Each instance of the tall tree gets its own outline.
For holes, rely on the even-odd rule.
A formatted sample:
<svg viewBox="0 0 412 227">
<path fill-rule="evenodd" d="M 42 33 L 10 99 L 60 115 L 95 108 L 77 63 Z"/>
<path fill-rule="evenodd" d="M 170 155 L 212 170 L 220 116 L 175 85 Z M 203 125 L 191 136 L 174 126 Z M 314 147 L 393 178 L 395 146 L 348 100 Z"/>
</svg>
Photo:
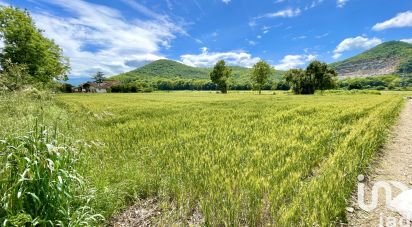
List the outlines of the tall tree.
<svg viewBox="0 0 412 227">
<path fill-rule="evenodd" d="M 261 94 L 262 86 L 268 81 L 271 71 L 271 66 L 264 61 L 262 60 L 258 62 L 253 66 L 253 69 L 251 77 L 252 82 L 256 84 L 257 88 L 258 88 L 259 94 Z"/>
<path fill-rule="evenodd" d="M 9 60 L 14 64 L 24 65 L 27 69 L 27 72 L 34 83 L 48 83 L 56 79 L 67 79 L 67 74 L 70 68 L 69 66 L 68 59 L 63 56 L 62 49 L 51 40 L 43 36 L 42 30 L 37 29 L 29 13 L 13 7 L 0 7 L 0 38 L 4 40 L 4 47 L 0 55 L 0 63 L 3 69 L 7 66 Z"/>
<path fill-rule="evenodd" d="M 231 73 L 231 69 L 226 66 L 224 60 L 219 60 L 215 65 L 211 73 L 210 72 L 210 77 L 213 83 L 217 84 L 218 87 L 223 94 L 226 94 L 228 89 L 228 80 L 230 77 Z"/>
<path fill-rule="evenodd" d="M 295 94 L 313 94 L 317 89 L 322 91 L 326 89 L 330 89 L 336 87 L 336 79 L 337 73 L 326 64 L 318 61 L 312 61 L 308 66 L 306 70 L 296 69 L 289 70 L 285 75 L 285 79 L 290 85 Z"/>
<path fill-rule="evenodd" d="M 322 91 L 328 89 L 333 88 L 337 85 L 335 80 L 337 76 L 337 73 L 326 64 L 319 61 L 314 61 L 310 63 L 306 69 L 306 73 L 308 76 L 313 81 L 313 85 L 315 90 L 320 90 Z"/>
<path fill-rule="evenodd" d="M 98 84 L 101 85 L 99 84 L 103 83 L 106 78 L 105 77 L 103 72 L 99 71 L 93 76 L 94 81 Z"/>
<path fill-rule="evenodd" d="M 313 94 L 314 92 L 313 87 L 308 79 L 309 79 L 306 75 L 305 70 L 299 69 L 292 69 L 288 71 L 287 71 L 284 77 L 289 85 L 291 86 L 291 88 L 295 94 Z"/>
</svg>

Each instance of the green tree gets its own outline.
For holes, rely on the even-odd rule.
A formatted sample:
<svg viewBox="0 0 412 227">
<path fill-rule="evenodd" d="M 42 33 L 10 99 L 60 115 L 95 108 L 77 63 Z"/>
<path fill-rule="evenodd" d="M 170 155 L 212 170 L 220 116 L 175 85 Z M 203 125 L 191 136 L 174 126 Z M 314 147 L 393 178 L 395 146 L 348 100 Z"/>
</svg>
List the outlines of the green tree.
<svg viewBox="0 0 412 227">
<path fill-rule="evenodd" d="M 103 72 L 99 71 L 93 76 L 94 81 L 100 85 L 102 83 L 103 83 L 106 78 L 105 77 Z"/>
<path fill-rule="evenodd" d="M 315 92 L 311 90 L 314 88 L 311 85 L 311 83 L 306 75 L 305 70 L 299 69 L 292 69 L 288 71 L 287 71 L 284 77 L 285 77 L 286 82 L 291 86 L 291 88 L 295 94 L 312 94 Z"/>
<path fill-rule="evenodd" d="M 228 80 L 230 77 L 231 73 L 231 69 L 226 66 L 224 60 L 219 60 L 215 65 L 211 73 L 210 72 L 210 77 L 213 83 L 217 84 L 217 85 L 222 93 L 225 94 L 227 93 L 228 87 Z"/>
<path fill-rule="evenodd" d="M 319 90 L 323 91 L 324 90 L 334 88 L 336 85 L 336 81 L 337 73 L 325 63 L 323 63 L 319 61 L 314 61 L 310 63 L 306 69 L 306 73 L 312 82 L 314 87 L 314 90 Z"/>
<path fill-rule="evenodd" d="M 61 48 L 51 40 L 43 36 L 42 30 L 37 29 L 29 13 L 13 7 L 0 7 L 0 38 L 4 40 L 4 47 L 0 55 L 0 63 L 3 69 L 7 66 L 9 60 L 14 64 L 22 65 L 26 67 L 27 71 L 31 78 L 33 83 L 45 84 L 53 81 L 53 79 L 67 79 L 67 74 L 70 68 L 69 66 L 68 59 L 63 56 Z"/>
<path fill-rule="evenodd" d="M 336 87 L 336 81 L 337 73 L 326 64 L 318 61 L 312 61 L 308 66 L 306 70 L 302 70 L 294 69 L 290 70 L 286 73 L 285 78 L 292 88 L 295 94 L 313 94 L 317 90 L 322 90 L 330 89 Z"/>
<path fill-rule="evenodd" d="M 257 88 L 258 88 L 259 94 L 261 94 L 262 86 L 268 81 L 271 71 L 271 66 L 264 61 L 262 60 L 258 62 L 253 66 L 253 69 L 251 77 L 252 82 L 256 84 Z"/>
</svg>

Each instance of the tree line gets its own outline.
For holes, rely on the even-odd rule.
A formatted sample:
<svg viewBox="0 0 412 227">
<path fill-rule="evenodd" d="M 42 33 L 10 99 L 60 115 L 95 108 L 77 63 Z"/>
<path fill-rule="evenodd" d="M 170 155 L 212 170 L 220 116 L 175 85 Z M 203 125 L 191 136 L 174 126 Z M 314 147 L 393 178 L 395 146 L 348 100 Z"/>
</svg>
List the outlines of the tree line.
<svg viewBox="0 0 412 227">
<path fill-rule="evenodd" d="M 336 87 L 337 73 L 325 63 L 318 61 L 312 61 L 305 70 L 299 69 L 292 69 L 287 72 L 284 77 L 286 82 L 287 87 L 292 89 L 295 94 L 314 94 L 316 90 L 322 90 L 331 89 Z M 269 64 L 262 60 L 259 60 L 253 67 L 250 77 L 255 89 L 261 94 L 261 90 L 268 81 L 272 68 Z M 211 81 L 216 84 L 219 89 L 223 94 L 227 93 L 228 87 L 228 80 L 231 74 L 231 69 L 226 66 L 224 59 L 215 64 L 213 70 L 210 74 Z"/>
</svg>

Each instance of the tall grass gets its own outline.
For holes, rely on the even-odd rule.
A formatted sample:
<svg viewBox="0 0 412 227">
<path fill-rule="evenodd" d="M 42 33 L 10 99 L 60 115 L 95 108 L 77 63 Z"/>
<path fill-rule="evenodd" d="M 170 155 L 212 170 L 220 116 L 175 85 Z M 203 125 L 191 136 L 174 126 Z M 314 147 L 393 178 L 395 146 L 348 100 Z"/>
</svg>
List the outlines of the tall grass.
<svg viewBox="0 0 412 227">
<path fill-rule="evenodd" d="M 226 96 L 204 93 L 155 93 L 151 94 L 66 95 L 58 97 L 72 113 L 76 114 L 82 123 L 80 133 L 93 147 L 82 161 L 82 171 L 97 189 L 97 199 L 94 207 L 108 216 L 124 207 L 134 199 L 156 196 L 177 204 L 180 217 L 184 220 L 195 210 L 199 209 L 205 219 L 205 225 L 274 225 L 280 226 L 303 225 L 334 225 L 337 221 L 344 220 L 345 200 L 350 194 L 357 176 L 369 162 L 385 139 L 389 128 L 394 122 L 402 105 L 402 97 L 386 95 L 355 95 L 293 96 L 256 96 L 249 94 L 230 94 Z"/>
<path fill-rule="evenodd" d="M 89 202 L 93 198 L 82 179 L 75 169 L 78 158 L 78 151 L 74 145 L 65 144 L 65 138 L 60 135 L 55 127 L 51 133 L 46 127 L 38 126 L 24 136 L 13 137 L 11 135 L 4 139 L 0 140 L 0 197 L 0 220 L 3 226 L 21 226 L 29 224 L 36 226 L 86 226 L 95 224 L 103 219 L 102 215 L 95 214 L 94 210 L 89 206 Z"/>
<path fill-rule="evenodd" d="M 68 115 L 66 110 L 60 107 L 51 94 L 37 91 L 26 91 L 18 93 L 10 93 L 0 94 L 0 144 L 0 226 L 12 226 L 33 225 L 48 226 L 52 225 L 69 226 L 81 226 L 94 224 L 98 220 L 102 220 L 100 215 L 96 215 L 89 205 L 93 197 L 93 192 L 88 184 L 80 176 L 76 170 L 81 154 L 80 150 L 84 147 L 82 142 L 76 140 L 74 127 L 68 122 L 74 122 L 73 118 Z"/>
</svg>

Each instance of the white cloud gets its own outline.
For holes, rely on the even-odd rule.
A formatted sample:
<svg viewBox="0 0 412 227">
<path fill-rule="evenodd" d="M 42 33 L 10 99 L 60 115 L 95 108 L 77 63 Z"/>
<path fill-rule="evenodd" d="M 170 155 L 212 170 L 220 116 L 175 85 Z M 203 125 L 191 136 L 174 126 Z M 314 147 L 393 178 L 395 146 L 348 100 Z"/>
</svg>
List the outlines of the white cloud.
<svg viewBox="0 0 412 227">
<path fill-rule="evenodd" d="M 293 40 L 302 40 L 307 38 L 307 36 L 303 35 L 302 36 L 298 36 L 293 38 Z"/>
<path fill-rule="evenodd" d="M 223 3 L 228 4 L 232 1 L 230 0 L 222 0 Z"/>
<path fill-rule="evenodd" d="M 195 55 L 191 54 L 181 55 L 181 62 L 187 65 L 197 67 L 210 67 L 214 65 L 217 61 L 221 60 L 225 60 L 227 64 L 231 65 L 235 65 L 247 67 L 251 67 L 260 60 L 260 58 L 254 57 L 250 54 L 244 51 L 240 51 L 218 52 L 209 52 L 207 47 L 203 47 L 200 54 Z"/>
<path fill-rule="evenodd" d="M 280 17 L 289 18 L 299 16 L 301 14 L 301 10 L 298 8 L 296 9 L 288 8 L 286 9 L 272 13 L 269 13 L 257 18 L 269 18 Z"/>
<path fill-rule="evenodd" d="M 412 11 L 407 11 L 397 14 L 395 17 L 383 22 L 375 24 L 372 29 L 376 31 L 379 31 L 391 28 L 411 27 L 412 27 Z"/>
<path fill-rule="evenodd" d="M 252 40 L 249 40 L 248 43 L 249 45 L 254 46 L 258 43 L 257 42 Z"/>
<path fill-rule="evenodd" d="M 337 7 L 342 8 L 344 7 L 349 0 L 337 0 Z"/>
<path fill-rule="evenodd" d="M 316 7 L 322 3 L 323 3 L 324 0 L 313 0 L 311 4 L 306 6 L 304 9 L 307 10 L 311 9 Z"/>
<path fill-rule="evenodd" d="M 412 38 L 410 39 L 402 39 L 399 41 L 410 43 L 412 44 Z"/>
<path fill-rule="evenodd" d="M 64 0 L 54 0 L 46 3 L 52 4 L 66 11 L 71 16 L 57 16 L 44 11 L 33 11 L 32 15 L 38 27 L 45 30 L 45 35 L 55 40 L 56 43 L 62 47 L 64 55 L 69 56 L 72 68 L 71 77 L 80 77 L 89 76 L 98 70 L 102 71 L 107 75 L 112 75 L 131 70 L 147 62 L 164 58 L 160 52 L 163 48 L 169 48 L 176 34 L 185 34 L 184 30 L 180 27 L 171 22 L 167 16 L 156 14 L 145 7 L 126 0 L 123 2 L 130 3 L 132 8 L 153 19 L 144 20 L 128 20 L 124 18 L 120 11 L 104 6 L 77 0 L 66 1 Z"/>
<path fill-rule="evenodd" d="M 304 54 L 302 55 L 287 55 L 281 60 L 279 64 L 275 65 L 274 67 L 279 70 L 287 70 L 295 68 L 299 68 L 316 59 L 316 55 L 310 54 Z"/>
<path fill-rule="evenodd" d="M 359 49 L 369 49 L 378 45 L 382 43 L 382 40 L 377 38 L 372 38 L 370 39 L 366 37 L 360 36 L 356 36 L 358 37 L 348 38 L 344 39 L 335 49 L 333 53 L 334 53 L 333 58 L 337 59 L 337 58 L 341 57 L 343 52 Z"/>
<path fill-rule="evenodd" d="M 276 4 L 278 4 L 284 2 L 286 0 L 276 0 L 275 3 Z"/>
<path fill-rule="evenodd" d="M 320 39 L 328 36 L 329 34 L 330 33 L 326 33 L 319 35 L 315 36 L 316 39 Z"/>
</svg>

